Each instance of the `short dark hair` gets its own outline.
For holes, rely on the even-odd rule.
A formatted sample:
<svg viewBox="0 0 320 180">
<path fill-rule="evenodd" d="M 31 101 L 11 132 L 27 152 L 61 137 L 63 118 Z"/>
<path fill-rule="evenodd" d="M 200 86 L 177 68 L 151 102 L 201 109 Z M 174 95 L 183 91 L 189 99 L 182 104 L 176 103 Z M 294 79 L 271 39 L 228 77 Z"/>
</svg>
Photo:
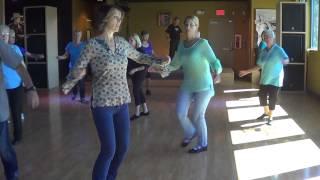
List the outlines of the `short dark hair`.
<svg viewBox="0 0 320 180">
<path fill-rule="evenodd" d="M 140 35 L 143 36 L 149 34 L 147 31 L 143 30 L 144 31 L 141 31 Z"/>
<path fill-rule="evenodd" d="M 122 19 L 124 16 L 124 11 L 120 6 L 114 5 L 99 5 L 96 9 L 95 7 L 93 22 L 93 26 L 98 32 L 102 32 L 104 29 L 106 25 L 105 19 L 109 14 L 111 11 L 111 10 L 115 9 L 120 11 L 122 15 Z"/>
<path fill-rule="evenodd" d="M 175 18 L 174 16 L 174 21 L 179 20 L 181 19 L 177 16 Z"/>
</svg>

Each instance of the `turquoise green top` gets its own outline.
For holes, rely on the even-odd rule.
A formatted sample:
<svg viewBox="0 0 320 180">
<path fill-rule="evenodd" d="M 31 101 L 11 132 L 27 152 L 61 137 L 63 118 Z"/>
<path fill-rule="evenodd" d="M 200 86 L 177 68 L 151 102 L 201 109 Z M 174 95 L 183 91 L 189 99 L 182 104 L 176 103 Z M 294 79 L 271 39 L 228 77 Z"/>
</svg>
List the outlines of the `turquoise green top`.
<svg viewBox="0 0 320 180">
<path fill-rule="evenodd" d="M 284 74 L 283 65 L 283 61 L 289 58 L 288 57 L 288 56 L 283 49 L 276 44 L 274 44 L 270 49 L 266 48 L 263 49 L 259 55 L 257 63 L 258 66 L 261 67 L 262 72 L 261 70 L 260 84 L 265 85 L 271 85 L 279 87 L 282 87 L 283 83 Z"/>
<path fill-rule="evenodd" d="M 215 55 L 211 47 L 206 39 L 200 39 L 189 48 L 185 47 L 183 42 L 180 43 L 174 57 L 172 61 L 168 67 L 168 71 L 174 71 L 182 67 L 184 75 L 183 84 L 182 82 L 181 88 L 192 92 L 196 92 L 208 90 L 212 89 L 214 92 L 213 82 L 211 72 L 212 71 L 217 74 L 220 74 L 222 71 L 222 67 L 219 60 Z"/>
</svg>

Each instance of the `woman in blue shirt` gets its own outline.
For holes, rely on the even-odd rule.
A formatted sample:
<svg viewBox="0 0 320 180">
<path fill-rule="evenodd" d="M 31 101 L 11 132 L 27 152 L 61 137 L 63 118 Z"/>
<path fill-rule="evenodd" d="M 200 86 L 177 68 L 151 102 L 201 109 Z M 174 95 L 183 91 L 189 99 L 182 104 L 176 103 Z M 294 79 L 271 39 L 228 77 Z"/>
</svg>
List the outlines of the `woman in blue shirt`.
<svg viewBox="0 0 320 180">
<path fill-rule="evenodd" d="M 276 104 L 279 91 L 283 84 L 284 73 L 283 66 L 284 64 L 288 64 L 289 62 L 288 56 L 282 48 L 275 43 L 275 33 L 271 30 L 266 30 L 262 33 L 264 34 L 264 39 L 267 45 L 267 47 L 261 50 L 259 54 L 257 62 L 257 66 L 247 70 L 243 70 L 239 72 L 239 76 L 242 77 L 253 72 L 261 69 L 260 86 L 260 90 L 258 94 L 259 95 L 260 105 L 264 107 L 264 114 L 257 118 L 257 119 L 261 120 L 268 117 L 267 124 L 270 124 L 273 118 L 273 113 Z M 269 105 L 267 102 L 269 95 Z"/>
<path fill-rule="evenodd" d="M 9 102 L 11 117 L 13 124 L 13 139 L 12 144 L 14 144 L 19 143 L 22 139 L 22 121 L 21 117 L 23 106 L 23 89 L 22 80 L 20 76 L 16 70 L 2 63 L 2 67 L 4 79 L 4 83 L 7 93 Z M 1 38 L 7 44 L 9 43 L 10 37 L 14 36 L 15 34 L 13 30 L 10 30 L 9 33 L 10 34 L 2 35 Z M 19 55 L 23 58 L 23 56 L 18 46 L 11 44 L 11 48 Z"/>
<path fill-rule="evenodd" d="M 75 31 L 73 35 L 73 41 L 68 43 L 65 49 L 65 53 L 61 56 L 57 56 L 57 59 L 60 60 L 70 58 L 69 65 L 69 71 L 71 71 L 75 65 L 79 58 L 82 50 L 85 46 L 85 43 L 81 41 L 82 33 L 81 31 Z M 84 79 L 81 79 L 78 83 L 73 89 L 72 91 L 73 97 L 72 95 L 72 100 L 75 100 L 79 89 L 80 95 L 80 102 L 82 103 L 86 103 L 85 96 L 85 83 Z"/>
</svg>

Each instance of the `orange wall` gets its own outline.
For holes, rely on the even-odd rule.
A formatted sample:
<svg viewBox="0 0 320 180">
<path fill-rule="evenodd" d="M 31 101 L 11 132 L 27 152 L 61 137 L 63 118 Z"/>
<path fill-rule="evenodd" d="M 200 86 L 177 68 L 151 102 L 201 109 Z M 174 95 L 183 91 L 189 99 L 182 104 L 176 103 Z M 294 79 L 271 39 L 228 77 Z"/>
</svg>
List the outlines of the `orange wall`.
<svg viewBox="0 0 320 180">
<path fill-rule="evenodd" d="M 201 9 L 205 11 L 205 15 L 199 15 L 200 23 L 200 30 L 202 38 L 207 38 L 208 32 L 208 26 L 210 18 L 215 18 L 215 9 L 226 9 L 226 16 L 235 22 L 235 33 L 243 34 L 243 40 L 246 40 L 247 47 L 240 50 L 235 50 L 234 69 L 242 69 L 249 66 L 248 62 L 249 56 L 248 48 L 250 45 L 248 30 L 249 32 L 249 3 L 245 2 L 229 2 L 199 1 L 193 2 L 187 1 L 189 2 L 151 2 L 129 3 L 130 11 L 128 15 L 128 33 L 139 32 L 142 30 L 146 30 L 150 32 L 150 39 L 153 43 L 155 50 L 158 54 L 168 54 L 169 43 L 166 39 L 165 27 L 160 27 L 158 24 L 158 15 L 162 12 L 170 12 L 172 17 L 179 16 L 182 23 L 185 16 L 195 14 L 195 10 Z M 231 11 L 234 11 L 236 15 L 232 15 Z"/>
</svg>

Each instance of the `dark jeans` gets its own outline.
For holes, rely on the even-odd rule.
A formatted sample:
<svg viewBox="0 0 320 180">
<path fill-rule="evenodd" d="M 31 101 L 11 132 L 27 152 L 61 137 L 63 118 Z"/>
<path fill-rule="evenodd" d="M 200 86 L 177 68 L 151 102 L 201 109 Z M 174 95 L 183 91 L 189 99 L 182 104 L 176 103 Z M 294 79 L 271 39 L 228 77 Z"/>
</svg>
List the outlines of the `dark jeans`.
<svg viewBox="0 0 320 180">
<path fill-rule="evenodd" d="M 92 112 L 94 120 L 97 130 L 101 145 L 101 149 L 97 159 L 94 166 L 92 178 L 94 180 L 115 180 L 117 175 L 117 171 L 121 163 L 124 158 L 129 146 L 130 129 L 130 125 L 128 105 L 124 104 L 125 105 L 116 106 L 98 107 L 92 108 Z"/>
<path fill-rule="evenodd" d="M 279 92 L 280 88 L 276 86 L 270 85 L 260 85 L 260 89 L 258 94 L 261 106 L 267 106 L 268 105 L 269 107 L 270 110 L 275 110 L 275 106 L 277 102 Z M 267 102 L 268 98 L 269 95 L 269 106 Z"/>
<path fill-rule="evenodd" d="M 76 84 L 72 90 L 73 95 L 76 96 L 77 96 L 79 90 L 80 92 L 80 97 L 81 99 L 85 98 L 85 80 L 84 78 L 80 80 L 79 80 L 77 84 Z"/>
<path fill-rule="evenodd" d="M 24 94 L 22 85 L 20 85 L 20 86 L 14 89 L 9 89 L 7 90 L 9 105 L 10 107 L 11 117 L 13 124 L 13 130 L 14 140 L 19 141 L 22 139 L 22 122 L 21 118 L 23 103 L 23 94 Z"/>
<path fill-rule="evenodd" d="M 133 86 L 133 93 L 135 101 L 135 106 L 140 105 L 146 102 L 145 97 L 143 91 L 143 83 L 146 76 L 146 70 L 142 70 L 144 71 L 139 71 L 133 74 L 131 77 L 132 82 Z"/>
<path fill-rule="evenodd" d="M 5 172 L 6 180 L 17 180 L 18 178 L 18 165 L 17 161 L 16 154 L 11 144 L 9 137 L 8 126 L 8 122 L 6 121 L 4 122 L 0 122 L 0 155 L 4 168 Z"/>
<path fill-rule="evenodd" d="M 175 53 L 177 49 L 179 44 L 179 40 L 171 40 L 170 42 L 169 55 L 171 58 L 172 59 L 173 58 Z"/>
</svg>

